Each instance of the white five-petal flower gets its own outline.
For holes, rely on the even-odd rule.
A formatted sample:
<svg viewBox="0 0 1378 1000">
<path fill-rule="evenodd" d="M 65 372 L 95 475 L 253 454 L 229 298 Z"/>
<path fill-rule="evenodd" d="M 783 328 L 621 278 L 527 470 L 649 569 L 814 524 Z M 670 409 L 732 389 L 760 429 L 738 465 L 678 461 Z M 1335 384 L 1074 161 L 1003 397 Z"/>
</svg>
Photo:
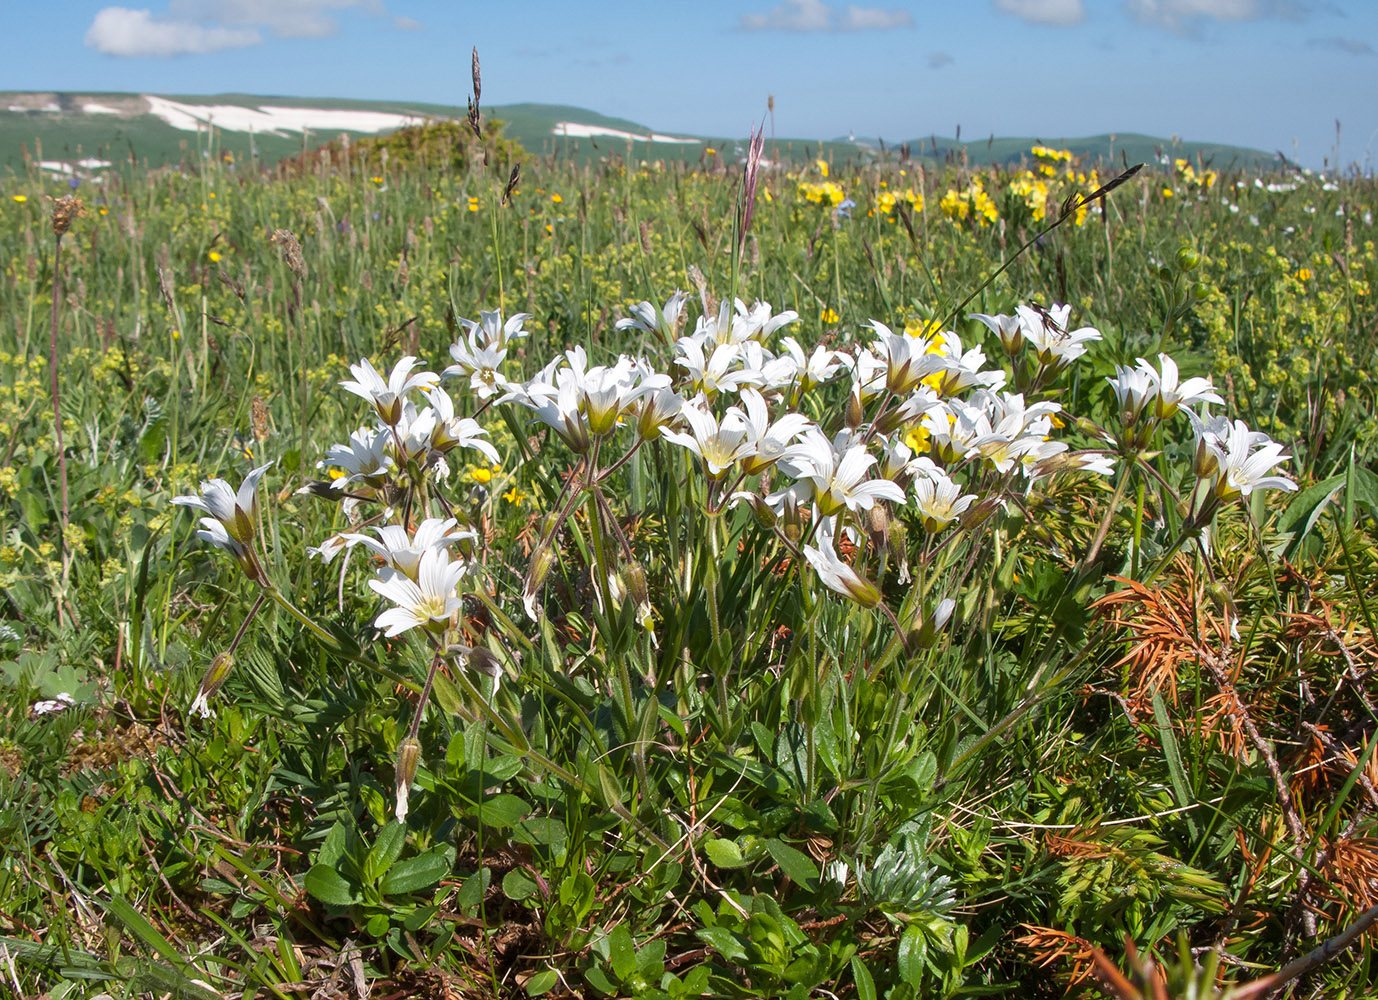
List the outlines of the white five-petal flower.
<svg viewBox="0 0 1378 1000">
<path fill-rule="evenodd" d="M 385 424 L 395 426 L 401 418 L 405 395 L 413 389 L 434 387 L 440 379 L 434 372 L 424 371 L 411 374 L 420 363 L 416 357 L 408 356 L 399 360 L 385 380 L 380 372 L 374 368 L 367 358 L 361 360 L 359 364 L 349 366 L 354 379 L 340 381 L 340 385 L 348 391 L 369 401 Z"/>
<path fill-rule="evenodd" d="M 388 566 L 375 578 L 369 581 L 370 588 L 397 606 L 385 610 L 373 621 L 376 628 L 384 629 L 386 637 L 393 637 L 418 625 L 432 631 L 443 631 L 453 615 L 462 607 L 463 601 L 456 593 L 457 584 L 469 567 L 462 561 L 451 562 L 444 549 L 432 547 L 421 554 L 415 580 Z"/>
</svg>

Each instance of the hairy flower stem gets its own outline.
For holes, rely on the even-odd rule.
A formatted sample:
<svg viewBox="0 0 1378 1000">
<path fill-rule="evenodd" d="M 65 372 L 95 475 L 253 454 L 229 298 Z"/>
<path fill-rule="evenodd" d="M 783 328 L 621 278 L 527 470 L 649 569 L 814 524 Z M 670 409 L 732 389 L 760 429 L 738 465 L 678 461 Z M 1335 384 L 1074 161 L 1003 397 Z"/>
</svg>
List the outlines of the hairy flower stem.
<svg viewBox="0 0 1378 1000">
<path fill-rule="evenodd" d="M 408 738 L 414 739 L 418 737 L 421 720 L 430 695 L 435 676 L 442 658 L 442 652 L 438 649 L 432 659 L 424 685 L 420 694 L 409 730 Z"/>
<path fill-rule="evenodd" d="M 57 345 L 61 288 L 61 252 L 64 232 L 58 231 L 55 235 L 55 243 L 52 288 L 49 369 L 54 418 L 54 429 L 60 481 L 60 547 L 62 571 L 61 580 L 61 594 L 56 602 L 60 627 L 65 624 L 64 608 L 66 604 L 65 596 L 71 565 L 71 555 L 67 538 L 70 517 L 68 481 L 60 403 Z"/>
<path fill-rule="evenodd" d="M 1119 478 L 1115 490 L 1091 543 L 1080 564 L 1083 569 L 1094 562 L 1108 534 L 1115 515 L 1125 494 L 1135 463 L 1128 464 Z"/>
<path fill-rule="evenodd" d="M 228 648 L 225 652 L 230 655 L 234 654 L 247 631 L 248 626 L 253 620 L 267 598 L 267 594 L 261 591 L 239 627 Z"/>
</svg>

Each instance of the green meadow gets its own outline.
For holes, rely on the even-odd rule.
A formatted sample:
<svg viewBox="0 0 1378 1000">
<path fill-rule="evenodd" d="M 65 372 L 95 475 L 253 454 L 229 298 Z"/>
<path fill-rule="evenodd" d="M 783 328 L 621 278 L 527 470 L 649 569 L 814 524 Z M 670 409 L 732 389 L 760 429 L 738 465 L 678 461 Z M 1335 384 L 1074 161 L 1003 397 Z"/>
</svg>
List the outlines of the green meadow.
<svg viewBox="0 0 1378 1000">
<path fill-rule="evenodd" d="M 121 164 L 72 186 L 31 169 L 0 180 L 0 983 L 29 997 L 758 997 L 1365 996 L 1375 991 L 1378 565 L 1378 189 L 1368 177 L 1235 170 L 1197 157 L 1126 170 L 1041 145 L 998 167 L 885 153 L 864 164 L 837 157 L 748 167 L 734 145 L 690 161 L 530 154 L 449 126 L 305 154 L 266 173 L 231 148 L 160 170 Z"/>
</svg>

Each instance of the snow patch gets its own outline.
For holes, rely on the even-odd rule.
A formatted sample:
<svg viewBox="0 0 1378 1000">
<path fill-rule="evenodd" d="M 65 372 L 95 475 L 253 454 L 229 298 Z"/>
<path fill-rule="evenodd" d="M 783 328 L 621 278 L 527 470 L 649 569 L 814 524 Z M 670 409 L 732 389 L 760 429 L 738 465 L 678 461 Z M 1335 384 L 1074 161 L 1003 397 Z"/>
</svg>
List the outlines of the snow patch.
<svg viewBox="0 0 1378 1000">
<path fill-rule="evenodd" d="M 609 137 L 644 142 L 687 144 L 701 144 L 703 140 L 695 138 L 681 138 L 656 133 L 640 134 L 607 127 L 564 121 L 557 123 L 552 130 L 552 134 L 559 137 L 576 138 Z"/>
<path fill-rule="evenodd" d="M 98 170 L 111 166 L 110 162 L 93 158 L 86 158 L 71 163 L 60 161 L 39 161 L 42 169 L 62 174 L 73 174 L 78 170 Z"/>
<path fill-rule="evenodd" d="M 121 113 L 118 109 L 94 102 L 90 102 L 82 105 L 82 111 L 88 114 L 106 114 L 117 115 Z"/>
<path fill-rule="evenodd" d="M 309 131 L 375 133 L 423 123 L 425 118 L 395 113 L 341 109 L 322 109 L 264 106 L 253 108 L 234 105 L 196 105 L 186 104 L 151 95 L 143 95 L 149 106 L 149 112 L 161 118 L 174 128 L 193 132 L 209 125 L 227 131 L 279 134 Z"/>
</svg>

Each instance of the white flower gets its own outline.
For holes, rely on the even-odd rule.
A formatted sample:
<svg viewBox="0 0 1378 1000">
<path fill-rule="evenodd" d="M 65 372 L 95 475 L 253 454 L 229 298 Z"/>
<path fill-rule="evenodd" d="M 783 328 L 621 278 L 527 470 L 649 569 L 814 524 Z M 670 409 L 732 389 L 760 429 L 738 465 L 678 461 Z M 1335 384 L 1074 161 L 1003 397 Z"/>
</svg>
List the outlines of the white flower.
<svg viewBox="0 0 1378 1000">
<path fill-rule="evenodd" d="M 915 505 L 922 517 L 925 529 L 935 534 L 962 514 L 978 497 L 974 494 L 962 495 L 961 487 L 940 470 L 925 476 L 916 477 L 913 485 Z"/>
<path fill-rule="evenodd" d="M 915 389 L 923 378 L 946 369 L 945 360 L 940 355 L 928 353 L 930 342 L 922 339 L 895 334 L 881 322 L 872 320 L 871 325 L 879 337 L 870 348 L 886 366 L 885 388 L 893 394 L 904 395 Z M 863 382 L 863 396 L 868 387 Z"/>
<path fill-rule="evenodd" d="M 396 465 L 387 451 L 392 436 L 386 432 L 367 428 L 361 428 L 350 435 L 349 443 L 330 446 L 324 459 L 317 464 L 318 469 L 333 466 L 345 469 L 346 475 L 331 475 L 331 483 L 334 488 L 343 489 L 353 482 L 362 482 L 371 487 L 380 487 Z"/>
<path fill-rule="evenodd" d="M 1141 359 L 1141 366 L 1133 369 L 1117 365 L 1115 377 L 1106 379 L 1115 394 L 1119 410 L 1121 425 L 1128 431 L 1136 427 L 1143 412 L 1156 395 L 1157 391 L 1155 380 L 1157 373 L 1150 370 L 1145 372 Z M 1141 443 L 1136 435 L 1130 435 L 1136 443 Z"/>
<path fill-rule="evenodd" d="M 630 317 L 618 321 L 615 325 L 618 330 L 637 329 L 658 335 L 667 343 L 674 339 L 687 297 L 683 292 L 676 290 L 660 309 L 647 300 L 629 307 Z"/>
<path fill-rule="evenodd" d="M 760 385 L 764 380 L 764 373 L 740 366 L 744 359 L 741 347 L 735 343 L 716 344 L 711 355 L 705 356 L 704 349 L 696 339 L 685 337 L 675 343 L 681 355 L 675 359 L 675 364 L 685 369 L 689 378 L 690 388 L 711 397 L 720 392 L 734 392 L 744 385 Z"/>
<path fill-rule="evenodd" d="M 515 314 L 504 323 L 500 311 L 480 311 L 480 318 L 477 322 L 461 318 L 459 321 L 469 333 L 471 342 L 482 348 L 502 351 L 506 349 L 509 341 L 529 336 L 523 328 L 525 321 L 531 318 L 530 314 L 524 313 Z"/>
<path fill-rule="evenodd" d="M 361 533 L 344 533 L 339 536 L 350 545 L 362 544 L 380 558 L 389 566 L 413 580 L 417 581 L 422 557 L 428 551 L 445 549 L 461 541 L 477 537 L 473 531 L 456 531 L 457 521 L 453 519 L 427 518 L 416 529 L 414 535 L 409 535 L 403 525 L 385 525 L 374 527 L 378 540 Z"/>
<path fill-rule="evenodd" d="M 1161 370 L 1161 375 L 1144 359 L 1137 359 L 1138 368 L 1153 384 L 1156 390 L 1156 413 L 1160 419 L 1170 419 L 1181 406 L 1189 406 L 1201 403 L 1223 404 L 1223 399 L 1214 392 L 1210 379 L 1195 377 L 1179 383 L 1178 365 L 1166 354 L 1158 354 Z"/>
<path fill-rule="evenodd" d="M 774 422 L 770 422 L 768 409 L 764 399 L 756 389 L 747 387 L 742 390 L 740 397 L 745 410 L 749 450 L 742 458 L 743 470 L 750 475 L 764 471 L 785 456 L 790 442 L 812 425 L 810 420 L 802 414 L 795 412 L 786 413 Z"/>
<path fill-rule="evenodd" d="M 685 400 L 672 389 L 667 387 L 647 393 L 639 402 L 637 417 L 637 432 L 641 438 L 648 441 L 655 440 L 661 436 L 662 430 L 676 419 L 682 410 Z"/>
<path fill-rule="evenodd" d="M 836 554 L 833 543 L 833 535 L 830 526 L 820 525 L 816 537 L 817 547 L 805 545 L 803 552 L 805 556 L 826 587 L 868 609 L 880 603 L 881 595 L 876 586 L 862 577 Z"/>
<path fill-rule="evenodd" d="M 684 404 L 680 413 L 689 427 L 689 432 L 662 429 L 661 436 L 669 442 L 688 449 L 701 457 L 707 467 L 710 477 L 718 478 L 739 459 L 751 451 L 751 443 L 748 439 L 748 420 L 738 407 L 730 407 L 720 423 L 709 409 L 707 399 L 701 394 Z"/>
<path fill-rule="evenodd" d="M 1071 306 L 1058 304 L 1044 311 L 1021 305 L 1015 308 L 1024 338 L 1033 346 L 1041 364 L 1062 368 L 1086 353 L 1088 342 L 1102 340 L 1099 330 L 1089 327 L 1072 330 L 1067 329 Z"/>
<path fill-rule="evenodd" d="M 832 443 L 817 427 L 810 427 L 800 442 L 787 450 L 788 463 L 780 467 L 797 480 L 794 490 L 800 500 L 814 499 L 822 516 L 832 516 L 844 507 L 852 511 L 869 510 L 880 499 L 903 502 L 904 490 L 888 479 L 862 480 L 867 471 L 877 460 L 862 444 L 850 445 L 850 435 L 842 433 Z"/>
<path fill-rule="evenodd" d="M 995 391 L 1005 384 L 1006 375 L 1003 370 L 982 371 L 986 358 L 979 345 L 965 351 L 961 341 L 953 331 L 943 331 L 939 336 L 934 353 L 944 362 L 941 373 L 930 378 L 929 383 L 936 383 L 936 389 L 941 395 L 952 396 L 973 386 L 978 386 Z"/>
<path fill-rule="evenodd" d="M 845 360 L 838 352 L 818 346 L 806 357 L 802 348 L 793 337 L 782 337 L 779 343 L 787 352 L 778 359 L 793 361 L 793 373 L 786 383 L 771 383 L 772 387 L 781 388 L 789 382 L 794 383 L 800 393 L 807 392 L 816 385 L 829 381 L 846 368 Z"/>
<path fill-rule="evenodd" d="M 426 393 L 426 397 L 432 405 L 422 412 L 417 422 L 423 426 L 429 425 L 429 444 L 431 449 L 443 455 L 456 448 L 461 447 L 478 451 L 495 464 L 500 462 L 499 453 L 491 443 L 481 438 L 487 434 L 473 418 L 456 418 L 453 401 L 444 390 L 438 386 Z"/>
<path fill-rule="evenodd" d="M 1222 500 L 1229 500 L 1238 496 L 1247 497 L 1256 489 L 1273 488 L 1291 492 L 1298 489 L 1297 483 L 1284 476 L 1272 476 L 1266 475 L 1272 468 L 1291 457 L 1283 453 L 1282 446 L 1258 432 L 1251 431 L 1243 421 L 1235 420 L 1224 442 L 1224 452 L 1219 459 L 1219 476 L 1215 485 L 1215 494 Z"/>
<path fill-rule="evenodd" d="M 506 356 L 506 350 L 479 345 L 472 332 L 467 342 L 459 341 L 452 344 L 449 351 L 456 364 L 446 367 L 441 374 L 442 378 L 455 378 L 468 377 L 470 388 L 480 399 L 487 399 L 510 390 L 511 384 L 500 371 Z"/>
<path fill-rule="evenodd" d="M 199 494 L 179 496 L 172 499 L 172 504 L 195 508 L 211 516 L 199 519 L 203 529 L 196 533 L 199 538 L 231 553 L 241 564 L 251 579 L 262 583 L 262 572 L 253 553 L 253 541 L 256 531 L 257 506 L 256 493 L 259 482 L 272 462 L 250 471 L 236 492 L 225 480 L 215 478 L 202 482 Z"/>
<path fill-rule="evenodd" d="M 463 601 L 454 590 L 468 567 L 463 561 L 450 562 L 444 549 L 430 548 L 421 555 L 415 581 L 395 569 L 386 566 L 378 577 L 369 581 L 370 588 L 398 606 L 381 612 L 374 621 L 375 627 L 385 630 L 385 635 L 390 638 L 419 625 L 433 631 L 442 631 L 453 615 L 462 607 Z"/>
<path fill-rule="evenodd" d="M 426 371 L 410 374 L 420 363 L 415 357 L 407 356 L 397 362 L 386 381 L 365 357 L 358 365 L 349 366 L 355 380 L 344 380 L 339 383 L 343 388 L 369 401 L 385 424 L 395 426 L 401 417 L 405 394 L 415 388 L 430 388 L 436 385 L 439 378 L 434 372 Z"/>
<path fill-rule="evenodd" d="M 977 320 L 999 336 L 1003 347 L 1007 354 L 1011 356 L 1017 355 L 1024 345 L 1023 326 L 1019 316 L 978 314 L 969 314 L 968 318 Z"/>
<path fill-rule="evenodd" d="M 706 348 L 710 345 L 739 345 L 753 339 L 764 340 L 781 327 L 797 320 L 799 316 L 793 311 L 786 311 L 773 317 L 771 303 L 757 301 L 749 310 L 739 298 L 730 303 L 724 299 L 716 316 L 704 315 L 700 317 L 690 338 Z"/>
</svg>

